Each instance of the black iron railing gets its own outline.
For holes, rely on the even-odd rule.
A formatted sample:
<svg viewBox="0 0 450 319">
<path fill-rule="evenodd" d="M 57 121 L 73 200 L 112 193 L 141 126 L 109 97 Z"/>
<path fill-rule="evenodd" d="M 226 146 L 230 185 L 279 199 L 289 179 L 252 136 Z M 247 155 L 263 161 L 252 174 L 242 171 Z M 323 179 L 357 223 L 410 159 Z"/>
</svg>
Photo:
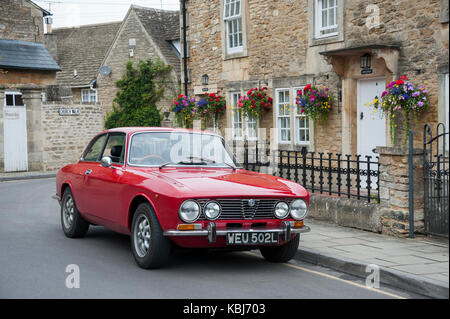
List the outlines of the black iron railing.
<svg viewBox="0 0 450 319">
<path fill-rule="evenodd" d="M 299 183 L 312 193 L 338 196 L 379 203 L 380 199 L 379 188 L 379 166 L 378 157 L 355 155 L 348 155 L 318 152 L 307 152 L 304 147 L 303 151 L 285 150 L 270 150 L 258 143 L 247 143 L 240 149 L 235 147 L 235 154 L 242 153 L 241 161 L 237 160 L 246 169 L 271 174 Z"/>
</svg>

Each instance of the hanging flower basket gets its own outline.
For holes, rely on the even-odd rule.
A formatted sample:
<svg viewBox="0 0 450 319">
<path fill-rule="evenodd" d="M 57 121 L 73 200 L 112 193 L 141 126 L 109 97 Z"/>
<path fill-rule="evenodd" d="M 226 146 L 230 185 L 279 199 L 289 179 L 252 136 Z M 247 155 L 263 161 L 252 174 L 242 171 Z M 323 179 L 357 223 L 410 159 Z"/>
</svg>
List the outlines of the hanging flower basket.
<svg viewBox="0 0 450 319">
<path fill-rule="evenodd" d="M 209 117 L 214 119 L 214 123 L 216 124 L 218 120 L 218 116 L 225 113 L 226 111 L 226 102 L 225 98 L 218 94 L 214 93 L 209 93 L 211 94 L 206 93 L 205 95 L 205 99 L 204 99 L 207 103 L 207 113 Z"/>
<path fill-rule="evenodd" d="M 238 108 L 243 114 L 249 118 L 258 118 L 262 111 L 267 111 L 271 109 L 273 103 L 273 99 L 267 95 L 267 87 L 263 87 L 262 89 L 252 88 L 248 91 L 246 95 L 241 96 L 238 102 Z"/>
<path fill-rule="evenodd" d="M 194 98 L 190 98 L 181 94 L 173 101 L 173 103 L 169 110 L 175 113 L 175 118 L 179 126 L 184 126 L 187 128 L 192 128 L 193 120 L 197 112 L 197 106 Z"/>
<path fill-rule="evenodd" d="M 420 113 L 427 109 L 429 102 L 428 90 L 427 90 L 422 86 L 417 87 L 412 84 L 406 76 L 402 76 L 399 80 L 392 82 L 388 85 L 380 98 L 376 98 L 372 103 L 368 105 L 376 109 L 380 109 L 389 119 L 390 127 L 390 136 L 392 144 L 393 145 L 397 144 L 395 139 L 398 123 L 399 115 L 403 114 L 403 120 L 405 124 L 405 131 L 404 144 L 407 143 L 409 131 L 411 126 L 410 121 L 412 116 L 417 121 Z"/>
<path fill-rule="evenodd" d="M 335 100 L 333 96 L 329 93 L 329 88 L 325 87 L 325 86 L 319 89 L 315 86 L 309 84 L 302 90 L 297 91 L 296 103 L 300 114 L 305 114 L 308 118 L 312 119 L 315 126 L 319 118 L 324 125 L 327 121 L 328 114 L 332 111 L 335 104 Z"/>
</svg>

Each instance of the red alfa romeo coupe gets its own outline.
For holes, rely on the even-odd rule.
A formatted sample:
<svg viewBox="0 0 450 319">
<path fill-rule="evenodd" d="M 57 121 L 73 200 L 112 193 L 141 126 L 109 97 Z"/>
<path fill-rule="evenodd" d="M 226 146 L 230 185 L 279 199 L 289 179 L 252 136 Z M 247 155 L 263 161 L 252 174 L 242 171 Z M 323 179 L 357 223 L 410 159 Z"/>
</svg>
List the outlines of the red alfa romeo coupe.
<svg viewBox="0 0 450 319">
<path fill-rule="evenodd" d="M 245 170 L 237 166 L 227 149 L 223 138 L 213 133 L 183 129 L 165 128 L 118 128 L 99 133 L 89 144 L 77 163 L 68 165 L 58 171 L 56 181 L 56 196 L 61 206 L 61 221 L 63 232 L 68 237 L 73 238 L 85 236 L 90 225 L 100 225 L 120 233 L 129 234 L 131 238 L 131 250 L 138 265 L 143 268 L 158 268 L 165 265 L 174 245 L 187 248 L 227 248 L 232 250 L 259 249 L 266 260 L 273 262 L 286 262 L 294 256 L 298 248 L 300 233 L 309 232 L 310 228 L 304 225 L 303 221 L 308 212 L 309 194 L 303 187 L 289 180 Z"/>
</svg>

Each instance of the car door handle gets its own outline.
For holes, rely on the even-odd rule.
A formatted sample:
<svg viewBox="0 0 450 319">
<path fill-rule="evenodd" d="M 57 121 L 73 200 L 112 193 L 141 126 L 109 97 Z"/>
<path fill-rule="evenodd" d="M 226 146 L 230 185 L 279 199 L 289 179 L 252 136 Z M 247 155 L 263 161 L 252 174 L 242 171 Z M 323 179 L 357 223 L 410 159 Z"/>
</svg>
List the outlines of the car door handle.
<svg viewBox="0 0 450 319">
<path fill-rule="evenodd" d="M 89 169 L 85 172 L 85 175 L 89 175 L 92 171 L 93 170 Z"/>
</svg>

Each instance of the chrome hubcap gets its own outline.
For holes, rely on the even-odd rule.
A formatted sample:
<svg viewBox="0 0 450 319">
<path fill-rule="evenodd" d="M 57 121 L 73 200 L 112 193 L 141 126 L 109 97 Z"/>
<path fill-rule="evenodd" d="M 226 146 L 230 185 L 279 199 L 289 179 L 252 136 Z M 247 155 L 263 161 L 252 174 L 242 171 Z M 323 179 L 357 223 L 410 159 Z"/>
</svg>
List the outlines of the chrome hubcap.
<svg viewBox="0 0 450 319">
<path fill-rule="evenodd" d="M 72 226 L 74 218 L 74 203 L 73 199 L 71 195 L 68 195 L 63 206 L 63 220 L 65 228 L 68 229 Z"/>
<path fill-rule="evenodd" d="M 146 216 L 142 215 L 137 221 L 134 228 L 134 242 L 135 250 L 139 257 L 145 257 L 148 252 L 150 247 L 151 233 L 150 225 L 149 221 Z"/>
</svg>

